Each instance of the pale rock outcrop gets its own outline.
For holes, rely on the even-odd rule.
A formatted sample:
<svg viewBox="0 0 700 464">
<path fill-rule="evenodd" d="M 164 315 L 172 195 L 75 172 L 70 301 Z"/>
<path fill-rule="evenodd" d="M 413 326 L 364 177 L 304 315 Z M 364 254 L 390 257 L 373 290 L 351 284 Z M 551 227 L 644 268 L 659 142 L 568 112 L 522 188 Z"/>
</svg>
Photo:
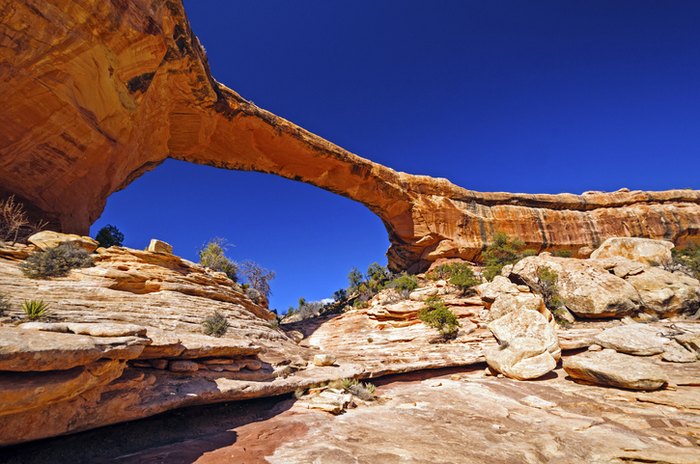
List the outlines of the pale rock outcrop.
<svg viewBox="0 0 700 464">
<path fill-rule="evenodd" d="M 172 254 L 173 252 L 173 246 L 161 240 L 157 239 L 151 239 L 147 248 L 147 251 L 155 253 Z"/>
<path fill-rule="evenodd" d="M 556 332 L 551 323 L 540 312 L 522 307 L 514 309 L 489 323 L 488 327 L 498 342 L 498 347 L 487 350 L 485 354 L 487 362 L 491 368 L 509 377 L 521 380 L 539 378 L 554 369 L 561 355 Z M 499 297 L 494 304 L 498 303 Z"/>
<path fill-rule="evenodd" d="M 589 351 L 565 358 L 563 362 L 563 368 L 572 378 L 600 385 L 635 390 L 651 391 L 663 388 L 668 382 L 668 377 L 661 369 L 648 359 L 622 354 L 610 349 L 595 352 Z"/>
<path fill-rule="evenodd" d="M 313 365 L 320 367 L 327 366 L 331 366 L 335 363 L 336 359 L 333 355 L 325 353 L 323 354 L 318 354 L 314 356 L 313 361 Z"/>
<path fill-rule="evenodd" d="M 652 327 L 645 324 L 634 323 L 606 329 L 594 337 L 594 342 L 605 348 L 609 348 L 621 353 L 640 356 L 649 356 L 663 353 L 666 349 L 669 339 L 664 337 L 662 332 L 656 327 Z"/>
<path fill-rule="evenodd" d="M 18 0 L 0 11 L 0 66 L 3 70 L 0 100 L 4 102 L 0 115 L 0 181 L 3 196 L 13 194 L 26 203 L 34 215 L 48 219 L 63 231 L 84 234 L 101 213 L 109 195 L 169 158 L 237 170 L 254 170 L 306 182 L 361 202 L 382 219 L 390 238 L 389 263 L 393 270 L 423 271 L 433 262 L 446 258 L 478 259 L 497 231 L 521 238 L 529 248 L 573 251 L 599 245 L 606 237 L 635 236 L 673 240 L 697 239 L 700 234 L 700 192 L 695 190 L 591 192 L 581 194 L 543 194 L 483 193 L 461 188 L 444 179 L 406 174 L 359 157 L 251 103 L 212 77 L 204 49 L 191 29 L 181 0 L 154 2 L 147 0 L 57 0 L 50 2 Z"/>
<path fill-rule="evenodd" d="M 637 291 L 640 296 L 642 309 L 654 313 L 661 317 L 669 317 L 685 313 L 691 314 L 700 309 L 700 281 L 680 272 L 670 272 L 658 267 L 649 266 L 623 258 L 616 258 L 590 260 L 593 264 L 601 266 L 627 282 Z"/>
<path fill-rule="evenodd" d="M 535 256 L 525 258 L 514 265 L 511 276 L 525 282 L 532 288 L 538 288 L 538 269 L 543 268 L 548 268 L 555 272 L 558 276 L 556 288 L 565 306 L 577 316 L 587 318 L 620 317 L 639 311 L 641 304 L 641 299 L 636 289 L 629 283 L 587 260 L 568 258 L 561 258 L 550 256 Z"/>
<path fill-rule="evenodd" d="M 672 242 L 664 240 L 657 240 L 635 237 L 612 237 L 607 239 L 594 251 L 590 254 L 590 259 L 601 259 L 619 257 L 639 262 L 643 264 L 657 266 L 670 265 L 672 261 L 672 257 L 671 250 L 675 247 Z"/>
<path fill-rule="evenodd" d="M 30 236 L 27 241 L 42 250 L 50 249 L 62 244 L 70 244 L 84 249 L 90 253 L 94 252 L 98 247 L 99 245 L 97 241 L 88 236 L 82 236 L 74 234 L 68 234 L 56 232 L 48 230 L 44 230 Z"/>
</svg>

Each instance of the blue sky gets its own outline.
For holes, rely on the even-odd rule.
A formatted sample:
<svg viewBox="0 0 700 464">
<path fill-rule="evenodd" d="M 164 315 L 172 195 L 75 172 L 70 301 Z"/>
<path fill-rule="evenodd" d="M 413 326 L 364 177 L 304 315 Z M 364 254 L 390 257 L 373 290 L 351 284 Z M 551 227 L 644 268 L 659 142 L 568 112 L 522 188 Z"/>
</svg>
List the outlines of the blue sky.
<svg viewBox="0 0 700 464">
<path fill-rule="evenodd" d="M 627 0 L 607 1 L 381 1 L 185 0 L 192 27 L 206 49 L 214 76 L 250 100 L 353 152 L 401 171 L 445 177 L 466 188 L 486 191 L 581 192 L 588 190 L 700 188 L 700 2 Z M 351 266 L 365 267 L 373 261 L 386 262 L 387 237 L 381 222 L 361 205 L 308 185 L 257 173 L 229 171 L 169 161 L 110 198 L 104 213 L 92 230 L 113 222 L 125 233 L 127 246 L 142 247 L 154 236 L 174 244 L 176 254 L 195 260 L 197 249 L 212 236 L 226 237 L 232 245 L 228 253 L 235 260 L 252 259 L 277 272 L 270 306 L 283 310 L 303 295 L 308 300 L 321 299 L 344 285 Z"/>
</svg>

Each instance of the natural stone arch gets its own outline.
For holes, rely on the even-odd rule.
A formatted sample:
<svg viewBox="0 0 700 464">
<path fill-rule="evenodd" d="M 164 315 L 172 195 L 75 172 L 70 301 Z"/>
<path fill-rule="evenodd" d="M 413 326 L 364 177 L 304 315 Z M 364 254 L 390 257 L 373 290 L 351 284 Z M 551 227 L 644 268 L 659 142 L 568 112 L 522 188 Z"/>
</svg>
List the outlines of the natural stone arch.
<svg viewBox="0 0 700 464">
<path fill-rule="evenodd" d="M 212 78 L 203 49 L 191 31 L 181 1 L 124 0 L 120 1 L 77 0 L 63 5 L 21 0 L 0 12 L 0 97 L 5 104 L 0 112 L 0 180 L 4 194 L 16 194 L 65 231 L 85 233 L 104 208 L 107 197 L 168 157 L 230 169 L 260 171 L 306 182 L 361 202 L 381 218 L 387 229 L 391 246 L 388 255 L 391 268 L 417 270 L 442 257 L 476 258 L 496 230 L 519 236 L 529 245 L 541 249 L 577 249 L 583 246 L 595 246 L 610 235 L 630 235 L 675 240 L 700 237 L 700 192 L 692 190 L 545 195 L 476 192 L 457 187 L 446 180 L 401 173 L 355 155 L 291 123 L 255 106 Z"/>
</svg>

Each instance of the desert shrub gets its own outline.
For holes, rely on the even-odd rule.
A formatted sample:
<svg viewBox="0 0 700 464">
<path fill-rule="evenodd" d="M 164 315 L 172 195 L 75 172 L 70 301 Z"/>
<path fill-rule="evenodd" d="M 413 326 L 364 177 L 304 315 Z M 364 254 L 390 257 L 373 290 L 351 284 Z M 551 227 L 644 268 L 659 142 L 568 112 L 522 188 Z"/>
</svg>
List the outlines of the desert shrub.
<svg viewBox="0 0 700 464">
<path fill-rule="evenodd" d="M 426 306 L 419 311 L 419 319 L 428 326 L 436 329 L 445 340 L 455 338 L 458 332 L 460 325 L 455 315 L 445 304 L 441 298 L 433 296 L 426 300 Z"/>
<path fill-rule="evenodd" d="M 484 277 L 489 281 L 499 274 L 504 266 L 515 263 L 524 257 L 536 254 L 535 250 L 524 249 L 524 244 L 521 240 L 516 238 L 512 239 L 502 232 L 497 232 L 494 236 L 493 241 L 485 250 L 483 254 L 483 262 L 485 268 L 483 272 Z"/>
<path fill-rule="evenodd" d="M 101 247 L 108 248 L 112 246 L 122 246 L 124 239 L 124 235 L 116 226 L 108 224 L 99 230 L 95 237 Z"/>
<path fill-rule="evenodd" d="M 696 278 L 696 279 L 700 279 L 700 244 L 692 243 L 683 248 L 674 248 L 672 251 L 674 267 L 678 268 L 683 271 Z"/>
<path fill-rule="evenodd" d="M 330 388 L 341 389 L 365 401 L 371 401 L 375 399 L 375 395 L 376 387 L 370 383 L 363 383 L 355 379 L 344 378 L 338 381 L 331 382 L 329 385 Z"/>
<path fill-rule="evenodd" d="M 544 300 L 546 306 L 550 309 L 554 309 L 563 305 L 563 302 L 557 290 L 558 274 L 553 270 L 548 267 L 541 267 L 537 269 L 537 284 Z"/>
<path fill-rule="evenodd" d="M 418 283 L 416 277 L 411 275 L 403 274 L 386 283 L 386 287 L 395 289 L 403 298 L 407 298 L 410 293 L 418 287 Z"/>
<path fill-rule="evenodd" d="M 238 270 L 238 265 L 226 256 L 225 251 L 227 247 L 226 241 L 221 238 L 214 238 L 205 245 L 202 248 L 199 252 L 199 263 L 204 266 L 216 271 L 225 273 L 232 281 L 237 282 L 238 278 L 237 274 Z"/>
<path fill-rule="evenodd" d="M 35 320 L 40 318 L 44 316 L 48 312 L 49 305 L 42 300 L 28 300 L 23 302 L 22 307 L 24 313 L 26 318 L 30 320 Z"/>
<path fill-rule="evenodd" d="M 38 251 L 31 254 L 20 266 L 24 274 L 33 278 L 43 278 L 65 276 L 73 269 L 90 267 L 94 265 L 94 261 L 88 252 L 79 246 L 69 243 L 64 243 L 52 248 Z"/>
<path fill-rule="evenodd" d="M 275 272 L 264 268 L 252 261 L 249 260 L 242 263 L 240 269 L 247 281 L 249 285 L 263 297 L 266 302 L 271 293 L 270 286 L 270 282 L 275 276 Z"/>
<path fill-rule="evenodd" d="M 216 337 L 220 337 L 226 334 L 229 328 L 229 325 L 225 316 L 219 311 L 214 311 L 211 315 L 204 319 L 202 323 L 203 329 L 204 334 Z"/>
<path fill-rule="evenodd" d="M 6 311 L 10 309 L 11 305 L 9 299 L 2 293 L 0 293 L 0 316 L 4 315 Z"/>
</svg>

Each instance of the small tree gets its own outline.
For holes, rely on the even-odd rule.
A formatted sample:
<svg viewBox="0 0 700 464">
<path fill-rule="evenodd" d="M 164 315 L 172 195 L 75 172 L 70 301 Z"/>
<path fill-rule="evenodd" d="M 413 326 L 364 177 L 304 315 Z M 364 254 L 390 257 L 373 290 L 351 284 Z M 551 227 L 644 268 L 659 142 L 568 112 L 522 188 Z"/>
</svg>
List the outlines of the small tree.
<svg viewBox="0 0 700 464">
<path fill-rule="evenodd" d="M 483 254 L 483 262 L 485 266 L 484 275 L 489 281 L 501 272 L 502 268 L 506 265 L 515 263 L 524 257 L 536 254 L 535 250 L 524 249 L 524 244 L 521 240 L 516 238 L 512 239 L 502 232 L 498 232 L 493 236 L 493 241 L 485 250 Z"/>
<path fill-rule="evenodd" d="M 13 246 L 17 242 L 21 230 L 29 225 L 28 217 L 23 205 L 15 200 L 15 196 L 11 196 L 0 202 L 0 240 L 12 242 Z"/>
<path fill-rule="evenodd" d="M 354 266 L 348 274 L 348 279 L 349 289 L 351 292 L 356 290 L 364 281 L 364 277 L 361 271 Z"/>
<path fill-rule="evenodd" d="M 232 281 L 237 282 L 238 278 L 237 274 L 238 268 L 237 264 L 225 255 L 225 251 L 227 247 L 225 240 L 217 237 L 209 241 L 199 252 L 199 263 L 204 266 L 216 271 L 225 273 Z"/>
<path fill-rule="evenodd" d="M 468 264 L 464 263 L 454 269 L 449 281 L 450 283 L 460 289 L 463 295 L 467 294 L 472 288 L 480 283 L 480 279 L 475 276 L 471 267 Z"/>
<path fill-rule="evenodd" d="M 391 274 L 387 267 L 374 262 L 375 263 L 370 264 L 367 270 L 366 277 L 367 275 L 367 284 L 370 289 L 371 290 L 376 293 L 383 288 L 383 284 L 390 278 Z"/>
<path fill-rule="evenodd" d="M 341 288 L 341 289 L 336 290 L 333 295 L 334 300 L 337 302 L 344 302 L 347 298 L 347 292 L 346 290 Z"/>
<path fill-rule="evenodd" d="M 683 248 L 674 248 L 672 251 L 674 267 L 676 267 L 699 280 L 700 278 L 700 244 L 692 243 Z"/>
<path fill-rule="evenodd" d="M 108 248 L 112 246 L 123 246 L 124 235 L 116 226 L 108 224 L 100 229 L 96 235 L 95 239 L 97 240 L 100 246 L 104 248 Z"/>
<path fill-rule="evenodd" d="M 444 340 L 452 339 L 456 337 L 460 326 L 458 319 L 447 307 L 441 298 L 434 296 L 426 299 L 426 306 L 419 311 L 419 317 L 422 322 L 438 331 Z"/>
<path fill-rule="evenodd" d="M 254 289 L 267 300 L 271 293 L 270 286 L 270 282 L 275 276 L 275 272 L 266 269 L 254 262 L 249 260 L 243 262 L 241 265 L 241 272 L 245 277 L 250 286 Z"/>
</svg>

